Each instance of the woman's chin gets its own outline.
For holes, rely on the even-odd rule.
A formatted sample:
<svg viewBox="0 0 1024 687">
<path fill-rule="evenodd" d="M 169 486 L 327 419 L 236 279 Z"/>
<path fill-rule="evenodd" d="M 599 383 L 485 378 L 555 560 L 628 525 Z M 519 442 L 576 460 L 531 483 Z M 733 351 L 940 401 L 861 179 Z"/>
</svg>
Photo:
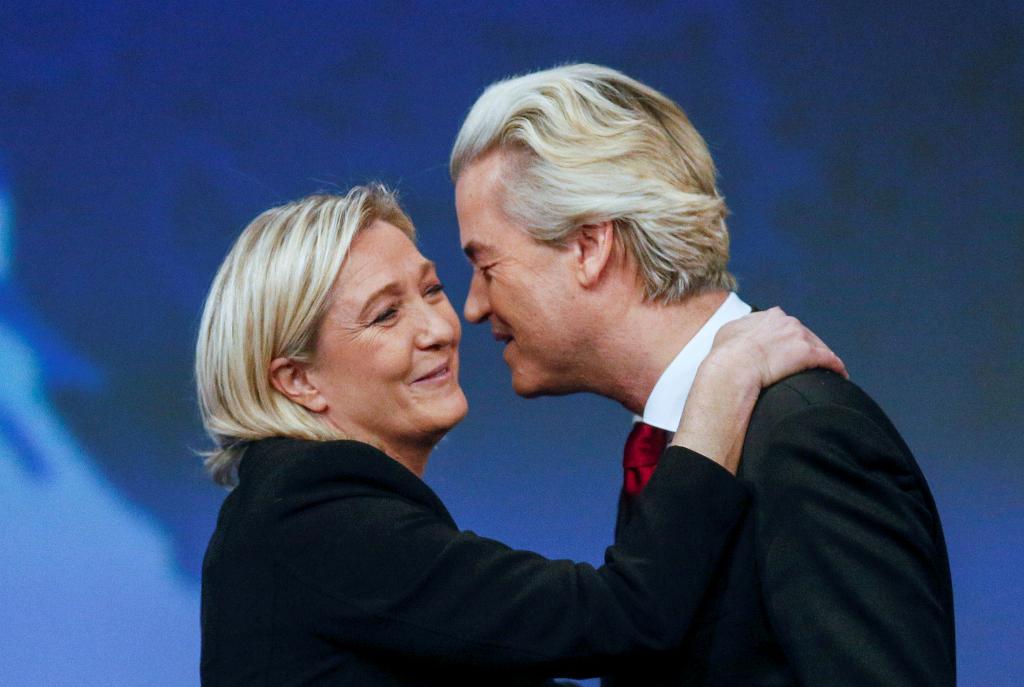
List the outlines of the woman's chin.
<svg viewBox="0 0 1024 687">
<path fill-rule="evenodd" d="M 465 418 L 468 413 L 468 402 L 461 388 L 457 388 L 450 396 L 442 401 L 438 401 L 437 414 L 437 420 L 438 428 L 442 436 L 452 429 Z"/>
</svg>

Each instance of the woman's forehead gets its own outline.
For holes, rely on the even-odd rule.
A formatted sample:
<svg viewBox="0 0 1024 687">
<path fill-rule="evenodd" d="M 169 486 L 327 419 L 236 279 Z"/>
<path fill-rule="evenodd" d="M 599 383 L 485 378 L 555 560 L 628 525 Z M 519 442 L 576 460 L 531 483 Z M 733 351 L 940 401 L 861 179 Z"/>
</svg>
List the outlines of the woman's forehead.
<svg viewBox="0 0 1024 687">
<path fill-rule="evenodd" d="M 416 283 L 431 274 L 435 268 L 434 263 L 423 256 L 409 238 L 400 230 L 387 222 L 376 222 L 355 236 L 335 285 L 336 300 L 358 307 L 381 292 L 402 290 L 410 283 Z"/>
</svg>

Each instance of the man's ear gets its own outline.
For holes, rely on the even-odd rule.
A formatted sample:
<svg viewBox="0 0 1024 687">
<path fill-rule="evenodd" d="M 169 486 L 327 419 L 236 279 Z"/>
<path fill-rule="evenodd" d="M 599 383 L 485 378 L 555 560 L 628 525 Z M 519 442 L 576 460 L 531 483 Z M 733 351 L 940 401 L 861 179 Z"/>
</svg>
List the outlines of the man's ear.
<svg viewBox="0 0 1024 687">
<path fill-rule="evenodd" d="M 614 224 L 610 219 L 602 222 L 582 225 L 569 240 L 578 282 L 585 288 L 590 288 L 597 284 L 611 262 L 614 251 L 615 234 Z"/>
<path fill-rule="evenodd" d="M 290 358 L 280 357 L 271 361 L 269 372 L 271 382 L 275 389 L 289 399 L 316 413 L 323 413 L 327 408 L 327 401 L 309 378 L 308 366 Z"/>
</svg>

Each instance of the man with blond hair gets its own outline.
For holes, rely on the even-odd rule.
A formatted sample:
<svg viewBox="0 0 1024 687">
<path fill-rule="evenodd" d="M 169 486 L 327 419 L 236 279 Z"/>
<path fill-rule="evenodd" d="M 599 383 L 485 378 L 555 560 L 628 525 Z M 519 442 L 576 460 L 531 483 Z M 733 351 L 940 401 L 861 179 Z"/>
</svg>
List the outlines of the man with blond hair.
<svg viewBox="0 0 1024 687">
<path fill-rule="evenodd" d="M 750 312 L 728 270 L 727 208 L 716 184 L 716 171 L 707 147 L 682 110 L 664 95 L 612 69 L 578 63 L 492 84 L 472 107 L 454 145 L 451 161 L 462 245 L 474 269 L 464 312 L 469 322 L 488 322 L 503 348 L 515 391 L 524 397 L 590 391 L 616 400 L 640 417 L 626 443 L 619 524 L 630 520 L 632 505 L 680 417 L 696 371 L 721 326 Z M 951 685 L 956 683 L 952 594 L 945 544 L 934 501 L 913 456 L 885 415 L 863 391 L 839 375 L 815 369 L 795 375 L 763 392 L 746 432 L 739 474 L 755 493 L 755 508 L 739 530 L 683 646 L 666 655 L 638 655 L 604 680 L 607 685 Z"/>
</svg>

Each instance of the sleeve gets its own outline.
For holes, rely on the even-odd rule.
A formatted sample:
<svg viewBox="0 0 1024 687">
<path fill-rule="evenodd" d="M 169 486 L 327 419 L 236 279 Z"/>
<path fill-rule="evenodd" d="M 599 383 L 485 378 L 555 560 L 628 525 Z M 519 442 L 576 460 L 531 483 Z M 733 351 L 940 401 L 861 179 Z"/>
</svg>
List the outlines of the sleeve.
<svg viewBox="0 0 1024 687">
<path fill-rule="evenodd" d="M 757 558 L 770 621 L 794 667 L 800 685 L 938 687 L 955 684 L 955 660 L 945 634 L 951 620 L 945 607 L 938 568 L 942 559 L 936 548 L 934 515 L 921 491 L 922 486 L 898 441 L 860 412 L 836 406 L 817 406 L 790 415 L 772 429 L 767 458 L 774 470 L 757 493 Z"/>
<path fill-rule="evenodd" d="M 468 668 L 519 668 L 569 676 L 601 673 L 607 659 L 637 651 L 666 649 L 679 644 L 749 498 L 746 486 L 712 461 L 685 449 L 671 447 L 639 500 L 638 512 L 599 566 L 550 559 L 457 529 L 431 509 L 389 493 L 359 493 L 327 486 L 310 498 L 284 498 L 274 538 L 276 564 L 296 598 L 276 600 L 313 609 L 315 631 L 328 640 L 350 648 L 458 664 Z"/>
</svg>

